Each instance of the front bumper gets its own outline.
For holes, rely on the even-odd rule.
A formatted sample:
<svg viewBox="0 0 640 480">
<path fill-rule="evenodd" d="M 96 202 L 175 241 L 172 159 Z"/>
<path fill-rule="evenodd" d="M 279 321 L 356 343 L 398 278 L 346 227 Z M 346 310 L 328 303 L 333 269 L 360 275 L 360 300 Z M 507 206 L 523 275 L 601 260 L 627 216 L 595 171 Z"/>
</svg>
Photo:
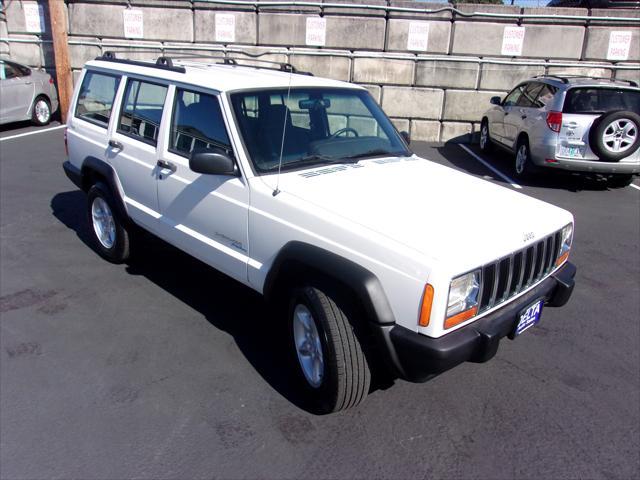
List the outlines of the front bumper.
<svg viewBox="0 0 640 480">
<path fill-rule="evenodd" d="M 410 381 L 420 382 L 454 367 L 466 361 L 481 363 L 490 360 L 496 353 L 501 339 L 513 332 L 518 312 L 538 298 L 543 298 L 546 306 L 561 306 L 567 303 L 573 291 L 576 268 L 572 263 L 566 263 L 563 267 L 524 295 L 487 316 L 460 329 L 438 338 L 428 337 L 398 325 L 393 326 L 381 332 L 398 375 Z"/>
</svg>

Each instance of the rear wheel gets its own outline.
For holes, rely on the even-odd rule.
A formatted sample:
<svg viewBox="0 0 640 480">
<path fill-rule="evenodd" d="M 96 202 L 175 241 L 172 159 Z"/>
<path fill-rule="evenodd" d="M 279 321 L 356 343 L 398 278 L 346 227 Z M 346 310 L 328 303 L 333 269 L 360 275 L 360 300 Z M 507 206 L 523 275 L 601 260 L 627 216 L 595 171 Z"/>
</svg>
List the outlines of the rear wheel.
<svg viewBox="0 0 640 480">
<path fill-rule="evenodd" d="M 300 383 L 306 394 L 306 400 L 316 413 L 329 413 L 347 409 L 360 404 L 366 397 L 370 388 L 371 378 L 370 370 L 363 350 L 345 310 L 339 306 L 334 297 L 315 287 L 307 286 L 293 290 L 289 308 L 289 330 L 291 334 L 291 341 L 299 368 Z"/>
<path fill-rule="evenodd" d="M 87 216 L 94 245 L 99 254 L 107 260 L 113 263 L 121 263 L 128 259 L 130 250 L 130 235 L 115 208 L 115 202 L 109 188 L 103 183 L 99 182 L 91 187 L 87 196 Z"/>
<path fill-rule="evenodd" d="M 50 122 L 51 116 L 51 107 L 49 101 L 45 97 L 41 96 L 37 97 L 34 103 L 32 114 L 32 121 L 37 125 L 42 126 L 46 125 Z"/>
<path fill-rule="evenodd" d="M 528 178 L 532 176 L 535 170 L 532 164 L 530 150 L 527 138 L 520 139 L 516 150 L 515 167 L 516 176 L 521 179 Z"/>
<path fill-rule="evenodd" d="M 491 140 L 489 131 L 488 122 L 485 118 L 481 123 L 480 134 L 480 138 L 479 142 L 480 150 L 485 153 L 491 151 L 493 148 L 492 140 Z"/>
</svg>

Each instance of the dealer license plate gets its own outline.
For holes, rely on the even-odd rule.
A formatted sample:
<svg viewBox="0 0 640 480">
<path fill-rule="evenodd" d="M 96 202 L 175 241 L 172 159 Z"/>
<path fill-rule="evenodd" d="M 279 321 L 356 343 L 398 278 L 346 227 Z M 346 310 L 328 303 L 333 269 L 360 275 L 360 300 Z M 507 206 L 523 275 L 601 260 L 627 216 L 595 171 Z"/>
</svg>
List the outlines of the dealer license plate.
<svg viewBox="0 0 640 480">
<path fill-rule="evenodd" d="M 582 158 L 583 156 L 582 152 L 580 147 L 574 146 L 560 146 L 560 155 L 562 156 L 574 158 Z"/>
<path fill-rule="evenodd" d="M 519 335 L 539 322 L 543 305 L 543 300 L 541 299 L 535 302 L 521 311 L 518 316 L 517 324 L 513 334 L 514 337 Z"/>
</svg>

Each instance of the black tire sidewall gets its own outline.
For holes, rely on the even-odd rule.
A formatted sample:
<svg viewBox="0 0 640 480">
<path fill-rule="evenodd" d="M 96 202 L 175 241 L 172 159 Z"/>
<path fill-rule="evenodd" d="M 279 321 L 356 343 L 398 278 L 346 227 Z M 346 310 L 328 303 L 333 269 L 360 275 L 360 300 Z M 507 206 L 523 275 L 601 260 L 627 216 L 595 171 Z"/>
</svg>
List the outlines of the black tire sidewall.
<svg viewBox="0 0 640 480">
<path fill-rule="evenodd" d="M 39 126 L 44 126 L 49 124 L 52 116 L 51 105 L 50 101 L 44 96 L 38 96 L 34 101 L 32 109 L 32 122 Z M 36 106 L 39 101 L 44 101 L 47 105 L 49 112 L 48 118 L 46 122 L 40 122 L 37 117 L 36 112 Z"/>
<path fill-rule="evenodd" d="M 616 162 L 631 155 L 640 148 L 640 115 L 633 112 L 621 110 L 618 110 L 605 113 L 595 120 L 590 131 L 589 140 L 592 151 L 603 161 Z M 637 135 L 634 143 L 627 151 L 617 154 L 607 151 L 603 143 L 603 136 L 605 128 L 613 121 L 621 118 L 627 118 L 635 123 Z"/>
<path fill-rule="evenodd" d="M 108 187 L 102 183 L 95 183 L 89 190 L 87 194 L 87 216 L 88 226 L 95 250 L 104 258 L 113 263 L 121 263 L 128 258 L 129 252 L 129 238 L 128 233 L 115 207 L 115 203 L 112 195 Z M 97 197 L 101 198 L 108 204 L 114 219 L 116 234 L 114 243 L 111 248 L 106 248 L 100 241 L 94 229 L 92 215 L 92 206 L 94 201 Z"/>
</svg>

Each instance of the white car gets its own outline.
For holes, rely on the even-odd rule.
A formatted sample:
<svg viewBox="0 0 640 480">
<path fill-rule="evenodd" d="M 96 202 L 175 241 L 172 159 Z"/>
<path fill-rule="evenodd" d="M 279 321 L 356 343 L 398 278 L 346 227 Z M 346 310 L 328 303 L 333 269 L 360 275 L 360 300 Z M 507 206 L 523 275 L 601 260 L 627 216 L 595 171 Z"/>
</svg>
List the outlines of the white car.
<svg viewBox="0 0 640 480">
<path fill-rule="evenodd" d="M 87 211 L 98 253 L 114 263 L 126 261 L 135 225 L 154 234 L 258 292 L 282 308 L 282 320 L 288 323 L 292 360 L 298 364 L 300 386 L 315 411 L 332 412 L 358 405 L 369 393 L 372 364 L 385 363 L 398 377 L 420 382 L 466 361 L 485 362 L 495 354 L 501 337 L 516 337 L 539 321 L 542 307 L 564 305 L 573 291 L 575 267 L 567 261 L 573 237 L 573 217 L 567 211 L 412 155 L 405 135 L 400 135 L 364 87 L 294 72 L 290 64 L 271 69 L 240 66 L 228 58 L 222 63 L 173 62 L 163 56 L 154 64 L 117 59 L 111 54 L 86 63 L 74 95 L 65 134 L 69 158 L 63 166 L 69 178 L 87 194 Z"/>
</svg>

